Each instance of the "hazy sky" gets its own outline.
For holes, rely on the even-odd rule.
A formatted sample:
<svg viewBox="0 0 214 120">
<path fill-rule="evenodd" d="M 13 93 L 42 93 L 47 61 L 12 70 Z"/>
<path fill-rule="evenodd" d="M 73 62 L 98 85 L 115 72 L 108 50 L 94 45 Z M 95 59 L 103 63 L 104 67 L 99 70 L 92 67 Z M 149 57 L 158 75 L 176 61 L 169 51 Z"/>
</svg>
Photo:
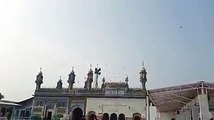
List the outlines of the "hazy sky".
<svg viewBox="0 0 214 120">
<path fill-rule="evenodd" d="M 126 74 L 129 78 L 130 87 L 140 87 L 139 76 L 142 60 L 144 60 L 148 73 L 147 89 L 150 89 L 195 82 L 202 80 L 209 82 L 214 81 L 214 13 L 214 0 L 104 0 L 25 0 L 18 0 L 11 1 L 8 0 L 4 1 L 0 1 L 0 92 L 5 95 L 5 99 L 18 101 L 32 96 L 35 89 L 35 80 L 41 66 L 44 77 L 42 87 L 56 87 L 56 83 L 59 79 L 61 74 L 63 82 L 63 88 L 68 86 L 67 79 L 73 65 L 75 67 L 76 79 L 75 87 L 83 87 L 86 75 L 89 69 L 91 63 L 95 68 L 97 63 L 102 69 L 102 74 L 99 78 L 105 76 L 107 81 L 124 81 Z"/>
</svg>

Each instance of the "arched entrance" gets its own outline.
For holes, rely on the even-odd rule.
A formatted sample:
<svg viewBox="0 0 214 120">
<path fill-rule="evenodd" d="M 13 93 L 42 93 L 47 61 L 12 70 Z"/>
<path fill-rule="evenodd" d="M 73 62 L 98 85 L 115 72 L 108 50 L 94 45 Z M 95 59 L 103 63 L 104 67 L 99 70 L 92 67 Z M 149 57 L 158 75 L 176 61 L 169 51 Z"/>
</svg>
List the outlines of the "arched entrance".
<svg viewBox="0 0 214 120">
<path fill-rule="evenodd" d="M 125 115 L 121 113 L 119 116 L 119 120 L 125 120 Z"/>
<path fill-rule="evenodd" d="M 80 120 L 82 118 L 83 114 L 83 113 L 82 109 L 78 107 L 79 108 L 75 108 L 72 113 L 72 120 Z"/>
<path fill-rule="evenodd" d="M 103 119 L 101 120 L 109 120 L 109 114 L 108 113 L 104 113 L 103 115 Z"/>
<path fill-rule="evenodd" d="M 133 116 L 133 120 L 141 120 L 141 114 L 139 113 L 134 113 Z"/>
<path fill-rule="evenodd" d="M 94 120 L 96 117 L 96 112 L 92 111 L 89 111 L 88 114 L 88 120 Z"/>
<path fill-rule="evenodd" d="M 135 115 L 134 120 L 140 120 L 142 119 L 138 116 L 136 116 Z"/>
<path fill-rule="evenodd" d="M 112 113 L 110 117 L 110 120 L 117 120 L 117 114 L 113 113 Z"/>
</svg>

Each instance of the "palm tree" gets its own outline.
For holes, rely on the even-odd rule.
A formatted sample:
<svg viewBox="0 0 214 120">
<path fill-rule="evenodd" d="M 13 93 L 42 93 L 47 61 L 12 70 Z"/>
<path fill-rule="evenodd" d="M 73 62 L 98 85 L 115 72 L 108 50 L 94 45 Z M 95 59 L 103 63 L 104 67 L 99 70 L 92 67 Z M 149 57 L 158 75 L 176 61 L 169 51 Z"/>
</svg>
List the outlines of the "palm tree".
<svg viewBox="0 0 214 120">
<path fill-rule="evenodd" d="M 3 96 L 0 92 L 0 100 L 4 98 L 4 94 Z"/>
</svg>

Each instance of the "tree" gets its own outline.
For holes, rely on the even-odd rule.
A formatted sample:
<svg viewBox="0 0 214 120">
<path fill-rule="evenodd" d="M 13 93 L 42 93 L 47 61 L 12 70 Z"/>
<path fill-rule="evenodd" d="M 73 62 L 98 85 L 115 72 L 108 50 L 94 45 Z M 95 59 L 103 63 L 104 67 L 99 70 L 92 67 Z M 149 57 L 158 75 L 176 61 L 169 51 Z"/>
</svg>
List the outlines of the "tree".
<svg viewBox="0 0 214 120">
<path fill-rule="evenodd" d="M 4 98 L 4 94 L 3 96 L 0 92 L 0 100 Z"/>
</svg>

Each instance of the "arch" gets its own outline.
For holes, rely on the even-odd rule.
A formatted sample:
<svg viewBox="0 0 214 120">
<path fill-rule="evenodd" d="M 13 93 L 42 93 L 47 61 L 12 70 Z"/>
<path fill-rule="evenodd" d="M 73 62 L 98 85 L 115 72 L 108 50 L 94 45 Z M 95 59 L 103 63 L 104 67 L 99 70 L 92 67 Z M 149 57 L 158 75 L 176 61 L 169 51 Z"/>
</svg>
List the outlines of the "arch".
<svg viewBox="0 0 214 120">
<path fill-rule="evenodd" d="M 133 120 L 141 120 L 141 114 L 139 113 L 134 113 L 133 116 Z"/>
<path fill-rule="evenodd" d="M 117 120 L 117 114 L 113 113 L 112 113 L 110 117 L 110 120 Z"/>
<path fill-rule="evenodd" d="M 120 115 L 119 113 L 119 120 L 125 120 L 125 116 L 122 112 Z"/>
<path fill-rule="evenodd" d="M 109 114 L 108 113 L 104 113 L 103 116 L 102 120 L 109 120 Z"/>
<path fill-rule="evenodd" d="M 135 115 L 134 120 L 140 120 L 142 119 L 138 116 L 136 116 Z"/>
<path fill-rule="evenodd" d="M 97 116 L 93 114 L 92 113 L 89 117 L 88 115 L 88 120 L 97 120 Z"/>
<path fill-rule="evenodd" d="M 78 107 L 74 109 L 72 113 L 72 120 L 80 120 L 82 117 L 83 116 L 83 112 L 81 108 Z"/>
<path fill-rule="evenodd" d="M 89 111 L 88 114 L 88 119 L 90 120 L 94 120 L 96 117 L 96 112 L 94 111 Z"/>
<path fill-rule="evenodd" d="M 89 111 L 88 113 L 88 117 L 89 116 L 93 114 L 96 115 L 96 112 L 94 111 Z"/>
</svg>

